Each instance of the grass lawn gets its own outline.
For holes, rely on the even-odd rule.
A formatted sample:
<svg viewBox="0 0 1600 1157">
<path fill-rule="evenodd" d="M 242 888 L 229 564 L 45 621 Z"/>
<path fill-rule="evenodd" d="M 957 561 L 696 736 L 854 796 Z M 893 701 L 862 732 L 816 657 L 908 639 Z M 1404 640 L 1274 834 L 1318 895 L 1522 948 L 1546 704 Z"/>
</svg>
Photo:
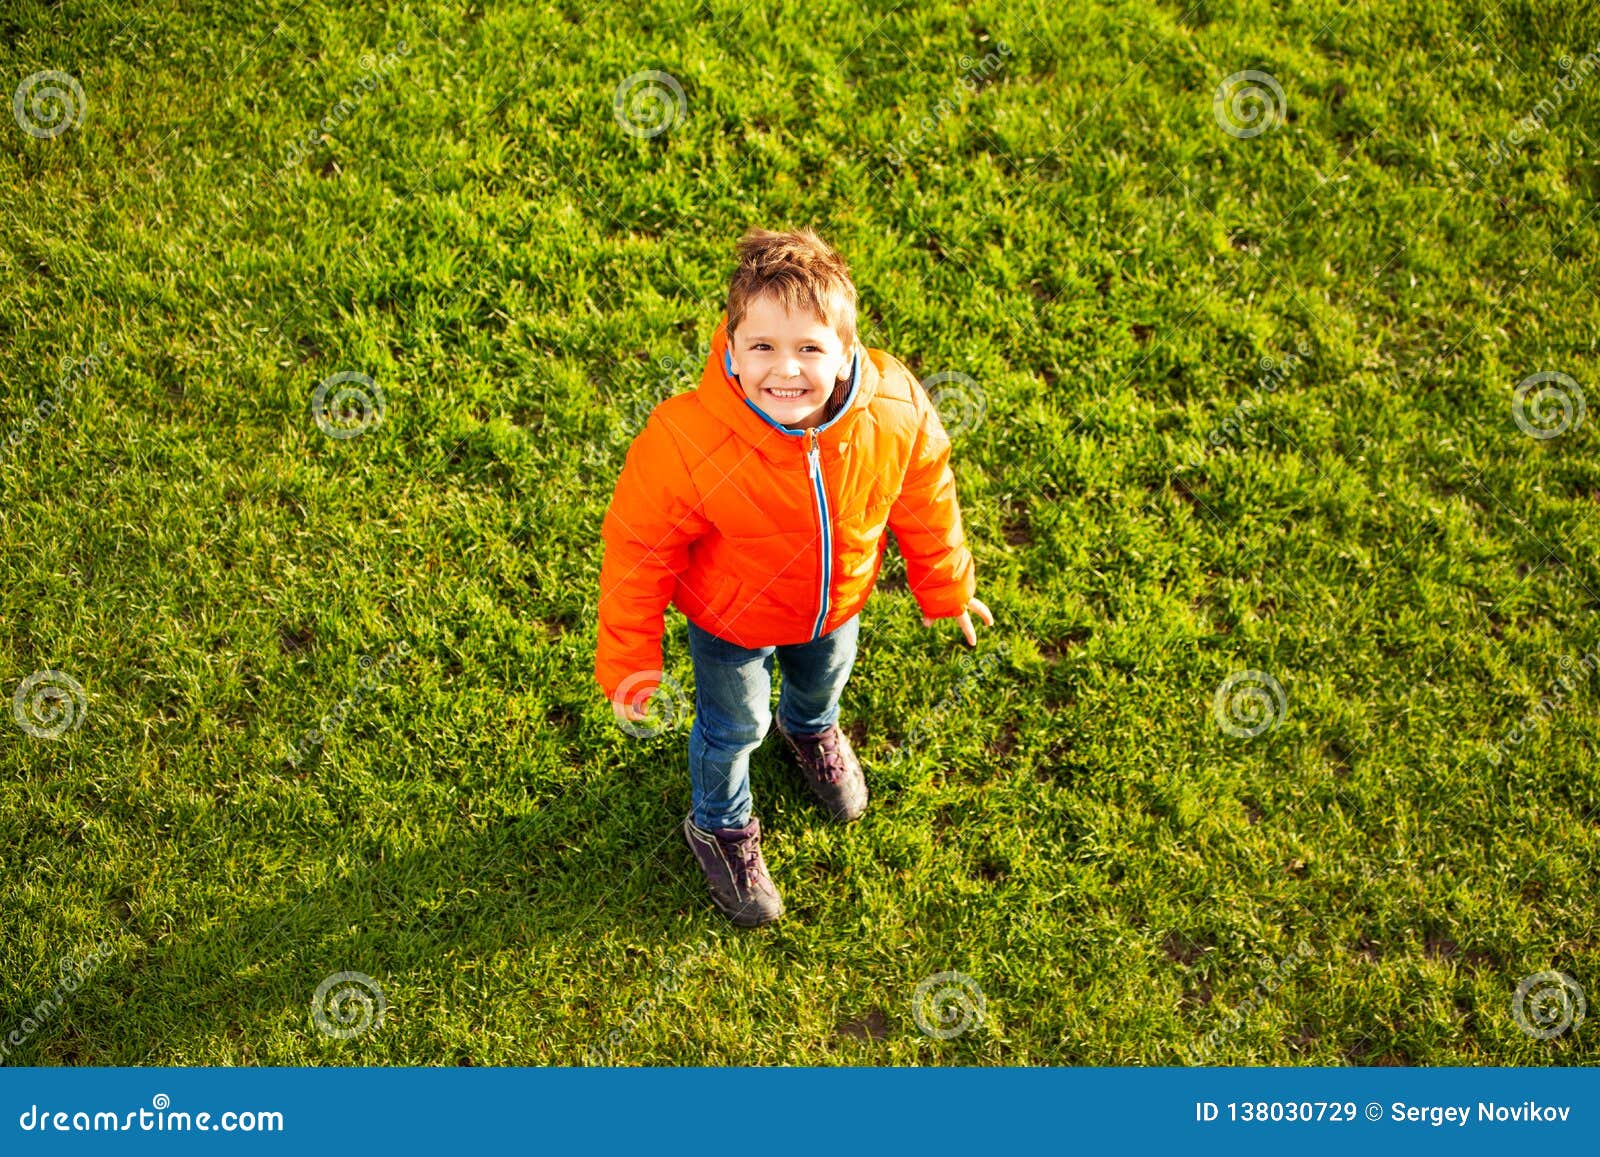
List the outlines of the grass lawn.
<svg viewBox="0 0 1600 1157">
<path fill-rule="evenodd" d="M 1239 1 L 939 5 L 548 4 L 108 3 L 15 6 L 0 22 L 10 114 L 0 124 L 0 690 L 0 1046 L 7 1064 L 1597 1064 L 1600 1015 L 1579 1021 L 1578 992 L 1600 1001 L 1600 625 L 1600 14 L 1569 0 L 1252 5 Z M 868 340 L 940 385 L 979 590 L 998 620 L 969 655 L 951 623 L 924 630 L 892 549 L 843 707 L 874 796 L 859 825 L 830 826 L 770 740 L 751 771 L 784 921 L 741 933 L 714 912 L 678 825 L 688 806 L 687 720 L 644 740 L 622 732 L 592 681 L 600 521 L 628 445 L 652 404 L 697 380 L 743 228 L 812 224 L 852 262 Z M 668 615 L 665 667 L 691 688 L 682 615 Z"/>
</svg>

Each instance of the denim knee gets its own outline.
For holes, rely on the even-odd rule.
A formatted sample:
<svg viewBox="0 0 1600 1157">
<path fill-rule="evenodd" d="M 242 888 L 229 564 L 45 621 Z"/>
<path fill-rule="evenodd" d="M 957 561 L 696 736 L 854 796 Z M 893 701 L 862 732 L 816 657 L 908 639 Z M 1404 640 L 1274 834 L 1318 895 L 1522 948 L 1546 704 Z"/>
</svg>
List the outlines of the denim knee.
<svg viewBox="0 0 1600 1157">
<path fill-rule="evenodd" d="M 697 717 L 704 739 L 709 745 L 725 751 L 733 751 L 758 746 L 768 733 L 771 721 L 771 710 L 769 704 L 718 704 L 709 712 L 702 701 L 697 706 Z"/>
</svg>

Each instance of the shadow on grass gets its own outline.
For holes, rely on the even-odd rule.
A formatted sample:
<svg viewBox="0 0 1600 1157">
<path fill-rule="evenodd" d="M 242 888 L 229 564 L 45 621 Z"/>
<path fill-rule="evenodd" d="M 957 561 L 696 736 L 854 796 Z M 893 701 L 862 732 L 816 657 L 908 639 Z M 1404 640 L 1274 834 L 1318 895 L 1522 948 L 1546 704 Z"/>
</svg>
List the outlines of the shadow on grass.
<svg viewBox="0 0 1600 1157">
<path fill-rule="evenodd" d="M 156 915 L 143 916 L 116 897 L 102 898 L 126 935 L 153 948 L 120 954 L 100 967 L 60 1013 L 11 1054 L 11 1064 L 128 1065 L 209 1062 L 219 1033 L 235 1040 L 244 1055 L 269 1034 L 296 1033 L 308 1039 L 294 1051 L 316 1054 L 322 1033 L 313 1018 L 314 995 L 325 979 L 345 971 L 373 978 L 398 1026 L 370 1039 L 379 1047 L 341 1048 L 327 1054 L 328 1063 L 473 1063 L 466 1048 L 440 1041 L 436 1020 L 467 973 L 486 1010 L 497 1001 L 483 990 L 501 970 L 507 983 L 527 984 L 527 968 L 540 976 L 514 999 L 532 1036 L 523 1063 L 580 1064 L 588 1044 L 613 1027 L 610 991 L 624 992 L 635 972 L 651 972 L 650 954 L 633 947 L 597 962 L 617 969 L 616 981 L 596 995 L 592 967 L 576 978 L 571 965 L 616 942 L 646 946 L 662 960 L 680 958 L 710 934 L 739 935 L 712 907 L 697 865 L 678 829 L 689 798 L 687 771 L 678 774 L 687 726 L 598 775 L 586 774 L 527 814 L 480 822 L 437 843 L 387 855 L 381 848 L 405 843 L 402 832 L 364 832 L 359 840 L 309 848 L 326 868 L 317 884 L 292 886 L 273 900 L 203 911 L 205 900 L 164 920 L 181 931 L 156 935 Z M 771 737 L 753 760 L 752 775 L 766 805 L 809 824 L 827 824 Z M 361 997 L 334 1008 L 329 997 L 326 1024 L 361 1024 Z M 376 1001 L 376 991 L 358 979 L 332 990 L 360 990 Z M 493 963 L 505 952 L 526 954 L 515 964 Z"/>
</svg>

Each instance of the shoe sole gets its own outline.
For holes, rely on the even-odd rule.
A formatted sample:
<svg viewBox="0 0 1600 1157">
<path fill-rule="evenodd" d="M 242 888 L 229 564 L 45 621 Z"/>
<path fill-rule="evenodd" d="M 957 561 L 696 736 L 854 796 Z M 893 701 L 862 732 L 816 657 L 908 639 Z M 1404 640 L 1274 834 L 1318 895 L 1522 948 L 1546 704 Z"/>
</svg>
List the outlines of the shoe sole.
<svg viewBox="0 0 1600 1157">
<path fill-rule="evenodd" d="M 858 809 L 852 812 L 838 812 L 829 810 L 826 805 L 822 805 L 824 809 L 834 821 L 845 824 L 857 822 L 863 817 L 867 809 L 867 799 L 864 797 Z"/>
</svg>

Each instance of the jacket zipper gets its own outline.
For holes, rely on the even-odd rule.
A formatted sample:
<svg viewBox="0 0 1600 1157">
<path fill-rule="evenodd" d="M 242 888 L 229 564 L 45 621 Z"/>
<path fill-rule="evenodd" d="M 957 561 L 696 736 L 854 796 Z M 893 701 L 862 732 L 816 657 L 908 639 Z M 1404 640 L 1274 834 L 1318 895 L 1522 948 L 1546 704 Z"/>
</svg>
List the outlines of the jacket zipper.
<svg viewBox="0 0 1600 1157">
<path fill-rule="evenodd" d="M 809 432 L 808 467 L 819 523 L 820 563 L 819 608 L 812 635 L 813 641 L 821 636 L 828 609 L 828 598 L 831 579 L 831 523 L 820 459 L 817 430 L 813 427 Z"/>
</svg>

